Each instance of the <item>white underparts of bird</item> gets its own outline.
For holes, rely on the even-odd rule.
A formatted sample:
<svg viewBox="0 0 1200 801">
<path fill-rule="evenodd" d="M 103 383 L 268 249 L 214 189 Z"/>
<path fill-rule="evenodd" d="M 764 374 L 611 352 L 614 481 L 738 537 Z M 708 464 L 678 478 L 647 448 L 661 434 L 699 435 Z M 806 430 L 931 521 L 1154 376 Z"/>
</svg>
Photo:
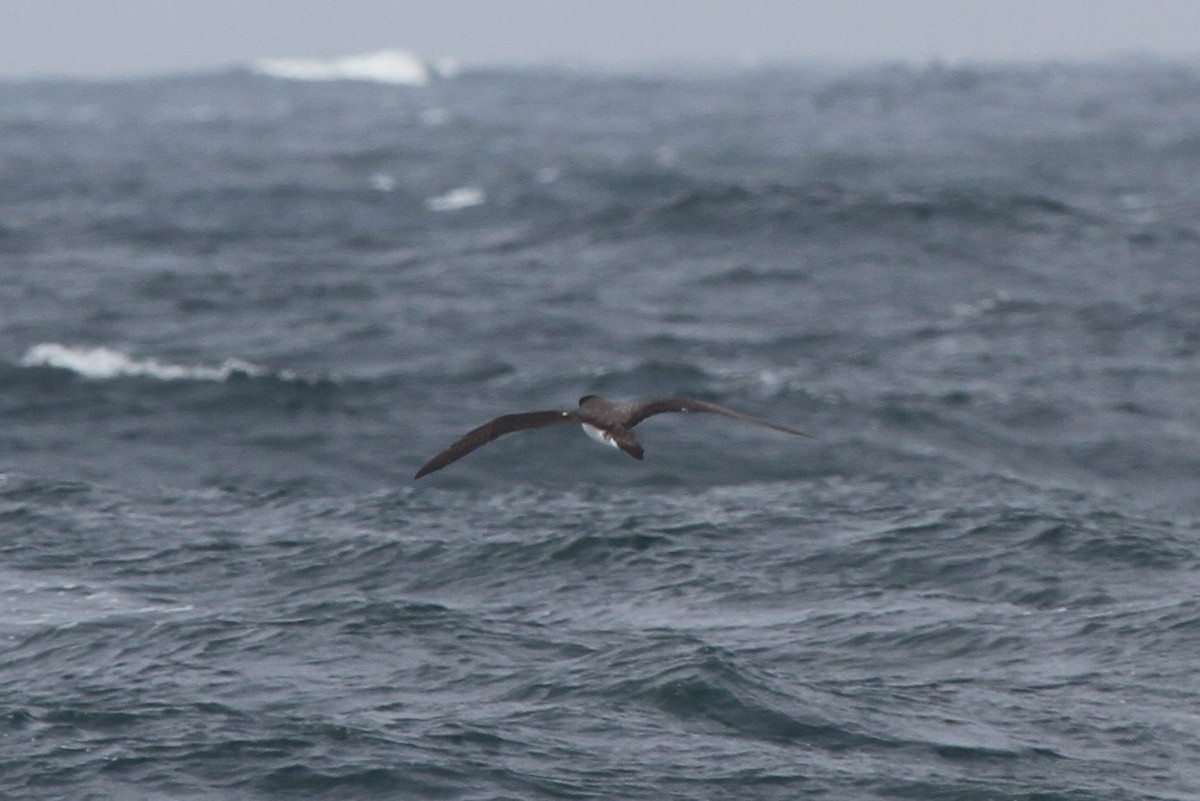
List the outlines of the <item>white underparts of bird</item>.
<svg viewBox="0 0 1200 801">
<path fill-rule="evenodd" d="M 607 432 L 588 423 L 583 423 L 582 427 L 585 433 L 592 439 L 600 444 L 609 446 L 615 449 L 619 449 L 619 445 L 614 440 L 612 436 Z"/>
</svg>

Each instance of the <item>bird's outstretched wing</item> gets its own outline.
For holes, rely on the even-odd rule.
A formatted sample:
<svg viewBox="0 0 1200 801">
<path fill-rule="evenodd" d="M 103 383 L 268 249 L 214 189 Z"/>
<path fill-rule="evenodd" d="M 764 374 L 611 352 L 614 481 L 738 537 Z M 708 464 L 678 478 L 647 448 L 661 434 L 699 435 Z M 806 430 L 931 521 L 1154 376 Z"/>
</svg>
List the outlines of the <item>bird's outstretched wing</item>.
<svg viewBox="0 0 1200 801">
<path fill-rule="evenodd" d="M 487 422 L 468 432 L 431 459 L 416 474 L 414 479 L 418 479 L 450 464 L 502 435 L 517 431 L 571 422 L 576 422 L 580 419 L 571 411 L 548 410 L 505 415 Z"/>
<path fill-rule="evenodd" d="M 809 437 L 807 433 L 713 403 L 696 399 L 680 397 L 654 399 L 626 404 L 622 408 L 629 416 L 625 425 L 631 428 L 651 416 L 664 413 L 677 412 L 703 412 L 714 413 L 768 427 L 776 430 L 795 435 Z"/>
</svg>

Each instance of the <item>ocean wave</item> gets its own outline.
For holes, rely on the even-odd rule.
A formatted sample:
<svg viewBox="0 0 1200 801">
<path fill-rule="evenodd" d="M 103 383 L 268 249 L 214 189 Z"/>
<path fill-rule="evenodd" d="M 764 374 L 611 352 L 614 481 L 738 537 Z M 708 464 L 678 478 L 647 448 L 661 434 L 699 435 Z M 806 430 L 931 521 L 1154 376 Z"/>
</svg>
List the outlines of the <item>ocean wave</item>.
<svg viewBox="0 0 1200 801">
<path fill-rule="evenodd" d="M 440 212 L 455 211 L 484 204 L 487 200 L 485 191 L 479 187 L 469 186 L 464 186 L 449 191 L 442 195 L 430 198 L 426 202 L 426 208 L 431 211 Z"/>
<path fill-rule="evenodd" d="M 0 571 L 0 600 L 5 606 L 5 617 L 0 625 L 7 633 L 27 629 L 52 629 L 119 618 L 155 617 L 185 613 L 194 610 L 190 604 L 163 604 L 133 597 L 109 588 L 77 580 L 69 576 L 38 573 L 35 577 L 17 570 L 4 569 Z"/>
<path fill-rule="evenodd" d="M 251 64 L 252 71 L 274 78 L 309 81 L 359 80 L 398 85 L 421 86 L 427 85 L 435 74 L 447 78 L 455 71 L 451 65 L 436 69 L 419 57 L 409 52 L 397 50 L 384 50 L 378 52 L 324 59 L 288 58 L 259 58 Z"/>
<path fill-rule="evenodd" d="M 833 184 L 798 185 L 735 183 L 692 187 L 657 200 L 638 218 L 674 229 L 723 230 L 726 225 L 742 228 L 749 222 L 759 227 L 782 224 L 808 230 L 832 224 L 877 226 L 892 223 L 923 223 L 942 219 L 1022 230 L 1052 228 L 1063 224 L 1104 225 L 1107 221 L 1095 213 L 1073 206 L 1057 198 L 1034 194 L 1011 194 L 983 189 L 935 188 L 924 191 L 865 192 Z"/>
<path fill-rule="evenodd" d="M 77 347 L 54 343 L 43 343 L 31 347 L 18 362 L 23 367 L 46 367 L 70 371 L 88 379 L 99 380 L 127 377 L 144 377 L 167 381 L 189 380 L 194 381 L 225 381 L 233 377 L 258 377 L 272 375 L 270 370 L 239 359 L 228 359 L 219 366 L 181 365 L 163 362 L 153 358 L 135 358 L 121 351 L 102 346 L 92 347 Z M 273 374 L 284 380 L 293 380 L 297 377 L 286 372 Z"/>
</svg>

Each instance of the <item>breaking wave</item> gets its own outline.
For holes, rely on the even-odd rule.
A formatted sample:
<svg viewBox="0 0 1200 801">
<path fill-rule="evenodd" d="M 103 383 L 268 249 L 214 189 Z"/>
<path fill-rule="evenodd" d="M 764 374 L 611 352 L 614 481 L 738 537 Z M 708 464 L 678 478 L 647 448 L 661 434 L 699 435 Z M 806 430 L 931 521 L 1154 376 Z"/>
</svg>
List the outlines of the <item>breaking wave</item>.
<svg viewBox="0 0 1200 801">
<path fill-rule="evenodd" d="M 399 50 L 384 50 L 377 52 L 326 59 L 286 58 L 261 58 L 254 61 L 251 66 L 252 70 L 266 76 L 284 79 L 310 81 L 358 80 L 400 85 L 423 86 L 430 82 L 435 73 L 441 77 L 448 77 L 455 69 L 451 66 L 442 65 L 436 69 L 414 54 Z"/>
<path fill-rule="evenodd" d="M 234 376 L 256 377 L 271 374 L 267 369 L 239 359 L 229 359 L 217 366 L 181 365 L 163 362 L 153 358 L 136 358 L 118 350 L 105 347 L 76 347 L 55 343 L 43 343 L 31 347 L 19 361 L 22 367 L 46 367 L 71 371 L 87 379 L 100 380 L 124 377 L 146 377 L 166 381 L 191 380 L 224 381 Z M 281 379 L 295 377 L 281 374 Z"/>
</svg>

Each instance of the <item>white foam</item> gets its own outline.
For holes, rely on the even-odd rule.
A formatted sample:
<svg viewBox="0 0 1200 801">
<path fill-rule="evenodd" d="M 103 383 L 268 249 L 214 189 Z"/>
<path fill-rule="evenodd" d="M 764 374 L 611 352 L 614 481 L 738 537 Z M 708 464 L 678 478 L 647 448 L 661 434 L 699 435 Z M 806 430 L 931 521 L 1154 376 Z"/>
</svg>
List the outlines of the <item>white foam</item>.
<svg viewBox="0 0 1200 801">
<path fill-rule="evenodd" d="M 386 193 L 394 191 L 396 189 L 398 182 L 395 176 L 389 173 L 383 172 L 376 172 L 371 175 L 369 179 L 370 185 L 377 191 Z"/>
<path fill-rule="evenodd" d="M 482 188 L 466 186 L 454 189 L 441 196 L 430 198 L 426 201 L 426 206 L 429 210 L 439 212 L 454 211 L 486 203 L 486 194 Z"/>
<path fill-rule="evenodd" d="M 954 316 L 960 318 L 972 318 L 981 316 L 996 310 L 1000 305 L 1010 300 L 1009 294 L 1003 290 L 995 294 L 970 303 L 959 303 L 954 305 L 952 309 Z"/>
<path fill-rule="evenodd" d="M 38 572 L 35 576 L 18 571 L 0 568 L 0 606 L 4 611 L 0 626 L 0 631 L 10 633 L 21 627 L 41 626 L 54 627 L 71 627 L 85 622 L 123 615 L 148 616 L 187 613 L 195 608 L 191 605 L 148 604 L 144 601 L 117 591 L 77 581 L 69 577 Z"/>
<path fill-rule="evenodd" d="M 178 365 L 161 362 L 153 358 L 137 359 L 119 351 L 105 347 L 73 347 L 55 343 L 43 343 L 30 348 L 22 358 L 20 364 L 27 367 L 40 366 L 69 370 L 86 378 L 99 380 L 120 377 L 150 377 L 162 380 L 202 380 L 223 381 L 236 374 L 255 376 L 266 374 L 266 370 L 241 360 L 231 359 L 216 367 Z"/>
<path fill-rule="evenodd" d="M 419 56 L 400 50 L 384 50 L 378 52 L 328 59 L 274 58 L 262 58 L 252 62 L 252 69 L 260 74 L 283 79 L 313 81 L 360 80 L 402 85 L 423 86 L 429 83 L 432 73 L 430 67 Z"/>
</svg>

